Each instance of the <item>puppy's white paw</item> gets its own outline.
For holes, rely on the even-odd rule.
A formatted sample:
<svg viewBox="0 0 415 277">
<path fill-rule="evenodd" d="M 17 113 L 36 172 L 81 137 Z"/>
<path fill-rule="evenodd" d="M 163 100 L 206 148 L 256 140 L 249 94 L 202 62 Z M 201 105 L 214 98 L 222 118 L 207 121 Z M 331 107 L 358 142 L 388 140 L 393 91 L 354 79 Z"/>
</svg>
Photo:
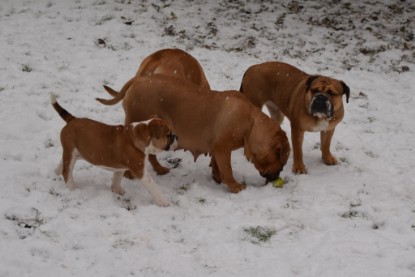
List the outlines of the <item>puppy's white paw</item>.
<svg viewBox="0 0 415 277">
<path fill-rule="evenodd" d="M 169 201 L 163 197 L 156 197 L 158 198 L 154 198 L 154 200 L 155 204 L 161 207 L 166 207 L 170 206 L 170 201 Z"/>
<path fill-rule="evenodd" d="M 77 187 L 74 183 L 73 183 L 67 183 L 66 185 L 69 190 L 69 191 L 73 191 L 78 188 Z"/>
<path fill-rule="evenodd" d="M 121 187 L 111 187 L 112 192 L 120 195 L 124 195 L 125 193 L 124 189 Z"/>
</svg>

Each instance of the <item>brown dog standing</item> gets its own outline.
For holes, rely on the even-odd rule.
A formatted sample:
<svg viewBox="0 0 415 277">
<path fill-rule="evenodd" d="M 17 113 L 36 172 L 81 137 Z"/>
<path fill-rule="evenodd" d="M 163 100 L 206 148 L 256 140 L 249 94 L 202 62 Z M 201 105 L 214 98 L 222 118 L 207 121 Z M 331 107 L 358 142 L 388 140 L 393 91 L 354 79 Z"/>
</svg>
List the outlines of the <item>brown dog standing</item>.
<svg viewBox="0 0 415 277">
<path fill-rule="evenodd" d="M 94 165 L 110 170 L 114 172 L 112 187 L 112 192 L 122 195 L 125 193 L 120 184 L 124 171 L 130 170 L 134 176 L 140 179 L 143 184 L 153 197 L 156 204 L 160 206 L 165 206 L 169 205 L 169 201 L 164 197 L 158 187 L 145 168 L 145 158 L 147 154 L 154 154 L 163 150 L 174 149 L 177 145 L 176 136 L 172 134 L 165 121 L 158 119 L 153 119 L 146 122 L 133 123 L 127 126 L 111 126 L 92 120 L 84 118 L 76 118 L 59 105 L 54 95 L 51 95 L 51 101 L 52 105 L 59 114 L 67 123 L 61 132 L 61 142 L 63 149 L 62 161 L 56 170 L 56 174 L 62 174 L 65 182 L 69 189 L 74 190 L 76 186 L 73 180 L 72 173 L 76 160 L 82 158 Z"/>
<path fill-rule="evenodd" d="M 288 64 L 277 62 L 269 62 L 252 66 L 245 72 L 242 82 L 240 91 L 248 97 L 256 106 L 261 108 L 264 104 L 268 109 L 272 118 L 278 122 L 281 123 L 285 115 L 289 118 L 291 126 L 292 144 L 294 160 L 293 167 L 293 173 L 300 174 L 306 173 L 306 169 L 303 161 L 302 145 L 304 136 L 304 132 L 320 132 L 322 157 L 323 161 L 328 165 L 338 164 L 336 158 L 331 154 L 330 149 L 331 140 L 336 126 L 342 119 L 344 115 L 342 96 L 346 94 L 346 101 L 348 102 L 350 92 L 349 88 L 344 82 L 324 76 L 314 75 L 310 75 Z"/>
<path fill-rule="evenodd" d="M 146 57 L 141 64 L 136 74 L 137 77 L 149 76 L 153 74 L 159 74 L 179 78 L 190 82 L 203 89 L 210 90 L 210 87 L 200 63 L 195 58 L 185 51 L 178 49 L 163 49 L 155 52 Z M 159 163 L 154 155 L 149 155 L 148 159 L 159 176 L 169 172 L 169 168 L 163 166 Z M 114 97 L 117 97 L 117 92 L 109 90 L 108 92 Z M 131 81 L 132 83 L 134 78 L 127 82 L 125 86 L 129 86 Z M 127 176 L 132 177 L 128 173 Z"/>
<path fill-rule="evenodd" d="M 222 182 L 226 184 L 231 192 L 236 193 L 246 187 L 234 179 L 231 164 L 231 152 L 244 146 L 244 153 L 248 160 L 253 162 L 260 174 L 268 180 L 273 180 L 277 179 L 288 159 L 290 148 L 286 134 L 277 124 L 263 113 L 241 94 L 237 91 L 217 92 L 203 89 L 189 82 L 176 78 L 159 75 L 136 78 L 123 87 L 120 93 L 114 92 L 110 87 L 105 87 L 107 91 L 118 96 L 111 100 L 97 99 L 103 103 L 109 105 L 115 104 L 123 100 L 123 106 L 126 116 L 125 124 L 145 120 L 155 114 L 166 121 L 179 138 L 179 148 L 190 150 L 196 159 L 201 154 L 212 154 L 211 164 L 213 177 L 216 182 Z"/>
</svg>

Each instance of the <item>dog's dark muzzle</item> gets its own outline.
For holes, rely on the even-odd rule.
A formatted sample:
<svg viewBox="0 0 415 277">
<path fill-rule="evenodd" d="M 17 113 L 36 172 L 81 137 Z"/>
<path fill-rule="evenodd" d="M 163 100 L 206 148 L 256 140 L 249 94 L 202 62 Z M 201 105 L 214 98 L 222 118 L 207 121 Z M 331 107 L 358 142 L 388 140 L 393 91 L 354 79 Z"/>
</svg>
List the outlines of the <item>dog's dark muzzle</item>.
<svg viewBox="0 0 415 277">
<path fill-rule="evenodd" d="M 328 96 L 322 93 L 318 93 L 313 97 L 310 109 L 310 113 L 313 115 L 320 117 L 324 117 L 331 118 L 333 115 L 333 111 L 332 106 L 329 100 Z"/>
<path fill-rule="evenodd" d="M 178 138 L 175 134 L 171 133 L 166 137 L 168 138 L 168 142 L 164 150 L 168 151 L 175 142 L 177 142 Z"/>
<path fill-rule="evenodd" d="M 280 175 L 280 171 L 276 171 L 278 172 L 271 173 L 267 173 L 263 174 L 261 172 L 261 176 L 265 178 L 267 181 L 268 182 L 274 181 L 274 180 L 278 179 Z"/>
</svg>

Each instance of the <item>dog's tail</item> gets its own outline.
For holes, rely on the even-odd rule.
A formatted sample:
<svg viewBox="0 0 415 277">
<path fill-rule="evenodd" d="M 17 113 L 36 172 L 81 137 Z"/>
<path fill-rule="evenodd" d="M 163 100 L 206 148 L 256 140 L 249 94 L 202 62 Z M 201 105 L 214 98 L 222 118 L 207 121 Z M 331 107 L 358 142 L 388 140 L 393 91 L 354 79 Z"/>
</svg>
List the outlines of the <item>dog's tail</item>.
<svg viewBox="0 0 415 277">
<path fill-rule="evenodd" d="M 54 108 L 61 117 L 64 120 L 68 123 L 75 118 L 75 117 L 62 107 L 59 104 L 56 99 L 56 95 L 52 94 L 51 95 L 51 103 Z"/>
<path fill-rule="evenodd" d="M 107 99 L 97 98 L 95 99 L 105 105 L 112 105 L 116 104 L 122 100 L 125 96 L 125 95 L 129 88 L 132 84 L 135 78 L 132 78 L 124 85 L 120 92 L 118 92 L 111 88 L 107 86 L 103 86 L 106 91 L 112 96 L 113 96 L 113 99 Z"/>
<path fill-rule="evenodd" d="M 246 71 L 243 76 L 243 79 L 242 77 L 240 88 L 239 90 L 242 94 L 244 92 L 243 89 L 244 91 L 243 87 L 244 79 L 247 71 Z"/>
</svg>

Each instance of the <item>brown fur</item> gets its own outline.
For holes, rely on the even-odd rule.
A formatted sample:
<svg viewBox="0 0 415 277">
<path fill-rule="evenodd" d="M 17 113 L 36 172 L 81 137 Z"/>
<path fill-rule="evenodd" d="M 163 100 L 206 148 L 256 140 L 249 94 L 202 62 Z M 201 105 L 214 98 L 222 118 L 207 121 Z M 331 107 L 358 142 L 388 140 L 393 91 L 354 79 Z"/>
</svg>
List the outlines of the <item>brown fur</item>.
<svg viewBox="0 0 415 277">
<path fill-rule="evenodd" d="M 235 91 L 218 92 L 202 89 L 198 86 L 179 79 L 160 75 L 151 75 L 153 76 L 136 78 L 127 83 L 111 104 L 123 100 L 123 106 L 126 115 L 125 124 L 146 119 L 154 114 L 167 121 L 169 125 L 179 138 L 179 147 L 191 151 L 196 159 L 201 154 L 212 154 L 211 164 L 214 181 L 225 183 L 231 192 L 236 193 L 246 187 L 234 179 L 231 166 L 231 152 L 236 149 L 244 147 L 244 153 L 248 160 L 252 161 L 261 175 L 270 180 L 276 179 L 286 163 L 290 152 L 288 140 L 284 131 L 276 124 L 253 105 L 241 94 Z"/>
<path fill-rule="evenodd" d="M 155 52 L 146 57 L 140 65 L 135 77 L 149 76 L 153 74 L 157 74 L 179 78 L 183 80 L 186 80 L 204 89 L 210 90 L 210 86 L 207 80 L 203 69 L 198 61 L 188 53 L 179 49 L 163 49 Z M 107 92 L 114 97 L 117 97 L 118 92 L 107 87 Z M 99 99 L 97 100 L 111 106 L 112 100 Z M 132 79 L 124 85 L 128 87 Z"/>
<path fill-rule="evenodd" d="M 210 87 L 200 63 L 192 56 L 183 50 L 177 49 L 162 49 L 146 57 L 141 64 L 136 74 L 136 77 L 146 76 L 154 74 L 158 74 L 180 78 L 188 81 L 204 89 L 210 89 Z"/>
<path fill-rule="evenodd" d="M 281 123 L 285 115 L 290 120 L 294 161 L 293 166 L 293 172 L 298 174 L 307 173 L 303 160 L 302 145 L 304 136 L 304 132 L 320 131 L 321 137 L 321 148 L 323 161 L 328 165 L 338 164 L 336 158 L 331 154 L 330 149 L 331 140 L 336 126 L 343 119 L 344 113 L 342 97 L 345 93 L 347 102 L 348 102 L 350 91 L 346 84 L 341 81 L 331 78 L 323 76 L 310 75 L 288 64 L 277 62 L 269 62 L 252 66 L 245 72 L 242 82 L 240 91 L 248 97 L 257 107 L 261 108 L 266 105 L 270 113 L 271 117 L 279 123 Z M 328 99 L 332 105 L 333 115 L 329 118 L 324 116 L 320 117 L 309 113 L 310 105 L 312 100 L 318 92 Z"/>
</svg>

